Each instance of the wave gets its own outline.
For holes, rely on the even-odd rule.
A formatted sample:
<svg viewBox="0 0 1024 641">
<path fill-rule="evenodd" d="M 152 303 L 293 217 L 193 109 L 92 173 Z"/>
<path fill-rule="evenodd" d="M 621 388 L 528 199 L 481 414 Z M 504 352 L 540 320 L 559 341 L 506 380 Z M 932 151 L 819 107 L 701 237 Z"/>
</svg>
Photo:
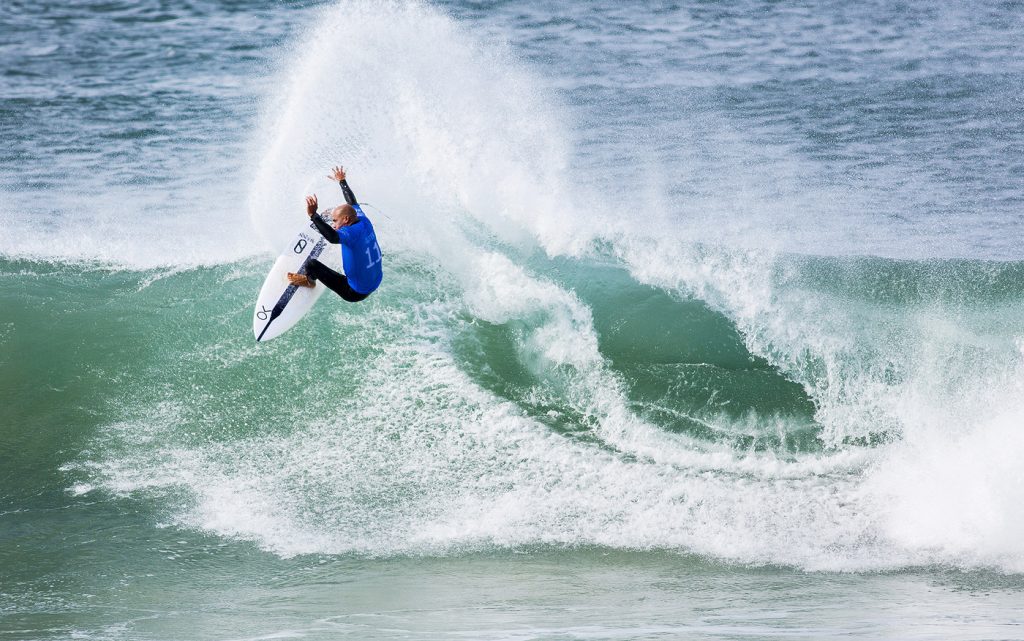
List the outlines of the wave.
<svg viewBox="0 0 1024 641">
<path fill-rule="evenodd" d="M 720 342 L 739 333 L 703 302 L 678 299 L 595 265 L 578 269 L 591 276 L 600 275 L 615 298 L 656 299 L 640 320 L 625 319 L 628 338 L 603 330 L 605 309 L 588 307 L 589 296 L 527 272 L 500 254 L 488 254 L 477 265 L 482 289 L 462 292 L 441 272 L 425 278 L 422 263 L 394 265 L 391 290 L 365 312 L 323 308 L 297 341 L 257 355 L 243 338 L 224 340 L 223 325 L 247 299 L 244 287 L 200 331 L 165 351 L 183 362 L 153 361 L 153 371 L 129 377 L 140 388 L 128 396 L 152 399 L 125 410 L 127 420 L 107 426 L 97 438 L 108 456 L 79 465 L 80 482 L 120 494 L 155 496 L 168 507 L 168 522 L 254 541 L 278 554 L 455 554 L 482 549 L 544 545 L 597 545 L 633 549 L 673 549 L 745 563 L 782 563 L 827 570 L 885 569 L 932 563 L 1019 571 L 1020 553 L 1012 506 L 1020 497 L 1014 460 L 1020 439 L 1012 394 L 1019 387 L 1010 368 L 1002 378 L 980 374 L 994 405 L 959 424 L 941 395 L 931 396 L 935 378 L 892 380 L 884 410 L 901 409 L 899 431 L 871 442 L 854 436 L 829 446 L 827 417 L 839 415 L 801 387 L 811 407 L 798 402 L 775 413 L 729 409 L 749 396 L 773 399 L 787 377 L 753 353 L 724 353 Z M 651 348 L 687 305 L 696 331 L 689 350 L 668 354 Z M 713 401 L 690 391 L 694 371 L 718 368 L 723 380 L 748 386 L 715 385 Z M 178 274 L 163 282 L 187 292 L 198 275 Z M 168 375 L 175 384 L 161 393 L 143 392 Z M 991 340 L 984 344 L 993 368 L 999 351 Z M 650 369 L 662 375 L 646 382 L 632 373 Z M 662 417 L 686 417 L 672 425 Z"/>
<path fill-rule="evenodd" d="M 668 215 L 637 222 L 579 186 L 572 168 L 573 143 L 566 111 L 506 45 L 472 33 L 443 12 L 426 4 L 351 2 L 323 9 L 311 34 L 288 56 L 281 93 L 268 101 L 256 147 L 261 161 L 249 194 L 252 225 L 270 246 L 288 231 L 304 189 L 334 189 L 314 177 L 336 161 L 348 163 L 356 192 L 383 212 L 377 225 L 389 259 L 389 286 L 358 309 L 318 306 L 319 318 L 295 330 L 294 340 L 258 351 L 241 339 L 223 339 L 223 325 L 247 303 L 243 292 L 210 313 L 212 328 L 182 349 L 191 370 L 178 375 L 240 385 L 232 403 L 179 386 L 154 394 L 96 437 L 113 453 L 74 468 L 108 492 L 160 496 L 173 523 L 252 541 L 279 554 L 448 554 L 494 547 L 580 545 L 679 550 L 745 563 L 782 563 L 813 569 L 862 570 L 933 563 L 1024 572 L 1024 523 L 1013 515 L 1024 494 L 1013 456 L 1022 450 L 1023 296 L 1020 264 L 801 256 L 756 245 L 742 248 L 703 241 Z M 311 400 L 279 380 L 290 375 L 322 390 Z M 333 338 L 336 349 L 313 349 L 317 330 Z"/>
</svg>

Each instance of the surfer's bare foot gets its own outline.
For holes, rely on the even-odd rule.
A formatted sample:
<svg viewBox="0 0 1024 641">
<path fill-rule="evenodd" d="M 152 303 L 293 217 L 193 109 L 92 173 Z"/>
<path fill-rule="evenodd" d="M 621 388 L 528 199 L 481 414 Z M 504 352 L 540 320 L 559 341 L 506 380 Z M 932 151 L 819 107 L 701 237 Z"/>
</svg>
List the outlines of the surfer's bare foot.
<svg viewBox="0 0 1024 641">
<path fill-rule="evenodd" d="M 294 285 L 311 288 L 315 286 L 315 282 L 311 281 L 306 275 L 288 272 L 287 274 L 287 278 L 290 283 Z"/>
</svg>

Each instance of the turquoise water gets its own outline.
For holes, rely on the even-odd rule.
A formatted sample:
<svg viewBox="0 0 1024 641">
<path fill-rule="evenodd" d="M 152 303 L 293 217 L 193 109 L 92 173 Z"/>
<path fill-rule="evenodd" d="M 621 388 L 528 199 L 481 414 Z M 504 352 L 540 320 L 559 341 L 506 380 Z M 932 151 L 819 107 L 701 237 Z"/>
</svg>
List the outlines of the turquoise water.
<svg viewBox="0 0 1024 641">
<path fill-rule="evenodd" d="M 1023 131 L 1020 117 L 1022 11 L 1015 5 L 942 6 L 742 3 L 737 5 L 495 3 L 7 3 L 0 10 L 0 618 L 4 639 L 562 639 L 771 638 L 1014 639 L 1022 636 L 1024 299 L 1019 248 Z M 303 213 L 302 195 L 315 190 L 325 206 L 342 198 L 323 173 L 341 162 L 377 226 L 386 262 L 385 287 L 359 306 L 324 297 L 300 326 L 266 345 L 251 339 L 252 303 L 273 257 Z"/>
</svg>

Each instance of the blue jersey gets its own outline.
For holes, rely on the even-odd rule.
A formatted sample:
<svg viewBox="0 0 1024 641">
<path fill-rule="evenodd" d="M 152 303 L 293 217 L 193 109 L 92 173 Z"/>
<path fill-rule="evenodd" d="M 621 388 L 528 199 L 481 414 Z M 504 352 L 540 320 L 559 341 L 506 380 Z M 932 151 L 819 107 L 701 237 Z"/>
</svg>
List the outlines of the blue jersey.
<svg viewBox="0 0 1024 641">
<path fill-rule="evenodd" d="M 337 231 L 340 242 L 344 272 L 352 289 L 362 294 L 369 294 L 377 289 L 382 281 L 382 256 L 372 224 L 358 204 L 352 204 L 358 216 L 357 222 L 351 225 L 341 227 Z"/>
</svg>

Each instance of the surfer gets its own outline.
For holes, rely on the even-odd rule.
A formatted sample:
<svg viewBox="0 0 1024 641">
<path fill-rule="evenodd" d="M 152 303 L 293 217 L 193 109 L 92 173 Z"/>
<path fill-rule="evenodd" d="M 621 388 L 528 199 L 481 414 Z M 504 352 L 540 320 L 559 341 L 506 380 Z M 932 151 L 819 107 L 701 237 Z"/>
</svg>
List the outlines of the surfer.
<svg viewBox="0 0 1024 641">
<path fill-rule="evenodd" d="M 306 274 L 288 272 L 287 277 L 291 284 L 306 287 L 315 287 L 318 280 L 348 302 L 358 302 L 365 299 L 378 288 L 382 280 L 382 257 L 372 224 L 361 208 L 347 182 L 344 167 L 335 167 L 328 177 L 339 182 L 347 203 L 330 210 L 330 225 L 317 214 L 317 198 L 315 194 L 306 197 L 306 213 L 324 238 L 332 244 L 340 244 L 344 273 L 340 274 L 314 258 L 306 263 Z"/>
</svg>

